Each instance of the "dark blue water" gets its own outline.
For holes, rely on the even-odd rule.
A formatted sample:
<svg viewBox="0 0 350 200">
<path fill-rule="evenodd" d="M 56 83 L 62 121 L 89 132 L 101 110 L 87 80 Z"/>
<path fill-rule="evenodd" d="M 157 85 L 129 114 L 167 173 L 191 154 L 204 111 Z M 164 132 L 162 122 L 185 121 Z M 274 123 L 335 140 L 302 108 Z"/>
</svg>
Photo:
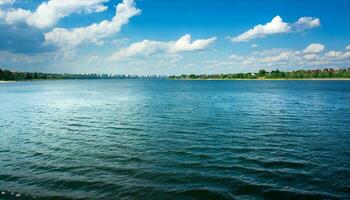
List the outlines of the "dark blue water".
<svg viewBox="0 0 350 200">
<path fill-rule="evenodd" d="M 209 81 L 127 80 L 73 80 L 69 81 L 49 81 L 23 82 L 0 84 L 0 199 L 182 199 L 350 199 L 350 81 Z"/>
</svg>

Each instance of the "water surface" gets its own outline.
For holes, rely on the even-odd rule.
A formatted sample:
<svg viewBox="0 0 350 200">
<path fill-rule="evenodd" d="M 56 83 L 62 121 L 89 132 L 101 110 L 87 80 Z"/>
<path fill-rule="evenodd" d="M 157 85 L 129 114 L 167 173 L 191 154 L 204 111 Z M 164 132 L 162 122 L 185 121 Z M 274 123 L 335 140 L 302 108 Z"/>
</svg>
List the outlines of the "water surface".
<svg viewBox="0 0 350 200">
<path fill-rule="evenodd" d="M 0 199 L 166 199 L 346 199 L 350 197 L 350 81 L 180 81 L 158 80 L 69 80 L 65 81 L 41 81 L 0 84 Z"/>
</svg>

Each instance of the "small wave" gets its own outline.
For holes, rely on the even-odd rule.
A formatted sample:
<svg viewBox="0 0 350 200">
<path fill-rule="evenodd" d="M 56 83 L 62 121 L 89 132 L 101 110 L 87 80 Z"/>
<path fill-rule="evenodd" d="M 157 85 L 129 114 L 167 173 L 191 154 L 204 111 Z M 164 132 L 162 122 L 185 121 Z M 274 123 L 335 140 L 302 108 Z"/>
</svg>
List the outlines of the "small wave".
<svg viewBox="0 0 350 200">
<path fill-rule="evenodd" d="M 183 191 L 177 192 L 177 194 L 184 197 L 185 198 L 197 199 L 206 200 L 220 200 L 233 199 L 233 196 L 227 192 L 219 191 L 203 188 L 199 188 L 197 189 L 191 189 Z"/>
<path fill-rule="evenodd" d="M 21 177 L 7 174 L 0 174 L 0 180 L 5 181 L 11 182 L 12 181 L 16 181 L 20 179 L 21 179 Z"/>
<path fill-rule="evenodd" d="M 113 130 L 122 131 L 143 131 L 145 130 L 141 128 L 131 127 L 121 127 L 107 126 L 109 127 L 105 127 L 105 129 Z"/>
<path fill-rule="evenodd" d="M 304 162 L 288 161 L 260 161 L 265 164 L 263 165 L 268 168 L 304 168 L 306 167 L 306 163 Z"/>
<path fill-rule="evenodd" d="M 241 156 L 237 158 L 244 162 L 252 163 L 254 164 L 258 164 L 266 168 L 275 168 L 273 169 L 283 168 L 302 169 L 306 167 L 309 163 L 304 161 L 299 161 L 281 160 L 275 160 L 269 161 L 271 160 L 255 159 Z"/>
<path fill-rule="evenodd" d="M 263 196 L 269 199 L 281 199 L 281 197 L 285 200 L 293 200 L 297 199 L 310 200 L 318 200 L 329 199 L 327 200 L 335 199 L 339 199 L 339 197 L 327 193 L 321 192 L 315 192 L 303 191 L 291 189 L 279 189 L 281 190 L 274 189 L 270 189 L 262 193 Z"/>
<path fill-rule="evenodd" d="M 67 126 L 72 127 L 88 127 L 86 128 L 94 127 L 87 124 L 73 123 L 69 123 L 71 124 L 67 124 Z"/>
</svg>

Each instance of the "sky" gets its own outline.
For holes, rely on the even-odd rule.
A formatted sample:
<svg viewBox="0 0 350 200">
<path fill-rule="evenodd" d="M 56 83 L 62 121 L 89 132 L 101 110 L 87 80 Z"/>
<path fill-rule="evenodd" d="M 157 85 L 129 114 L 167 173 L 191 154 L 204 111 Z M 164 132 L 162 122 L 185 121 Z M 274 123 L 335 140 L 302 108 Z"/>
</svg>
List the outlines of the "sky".
<svg viewBox="0 0 350 200">
<path fill-rule="evenodd" d="M 271 70 L 286 70 L 313 69 L 329 67 L 336 68 L 350 67 L 350 0 L 324 0 L 320 1 L 308 0 L 198 0 L 34 0 L 0 0 L 0 68 L 20 71 L 62 73 L 98 73 L 147 75 L 151 74 L 164 75 L 255 72 L 260 69 Z"/>
</svg>

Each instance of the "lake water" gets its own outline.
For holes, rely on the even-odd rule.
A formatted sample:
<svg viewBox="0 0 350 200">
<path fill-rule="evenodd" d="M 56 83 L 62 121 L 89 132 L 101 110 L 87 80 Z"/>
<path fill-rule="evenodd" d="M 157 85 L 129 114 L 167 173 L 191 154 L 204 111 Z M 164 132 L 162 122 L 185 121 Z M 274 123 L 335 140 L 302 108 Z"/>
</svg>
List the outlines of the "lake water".
<svg viewBox="0 0 350 200">
<path fill-rule="evenodd" d="M 181 81 L 159 80 L 68 80 L 64 81 L 39 81 L 0 84 L 0 199 L 143 199 L 279 199 L 350 199 L 350 81 Z"/>
</svg>

